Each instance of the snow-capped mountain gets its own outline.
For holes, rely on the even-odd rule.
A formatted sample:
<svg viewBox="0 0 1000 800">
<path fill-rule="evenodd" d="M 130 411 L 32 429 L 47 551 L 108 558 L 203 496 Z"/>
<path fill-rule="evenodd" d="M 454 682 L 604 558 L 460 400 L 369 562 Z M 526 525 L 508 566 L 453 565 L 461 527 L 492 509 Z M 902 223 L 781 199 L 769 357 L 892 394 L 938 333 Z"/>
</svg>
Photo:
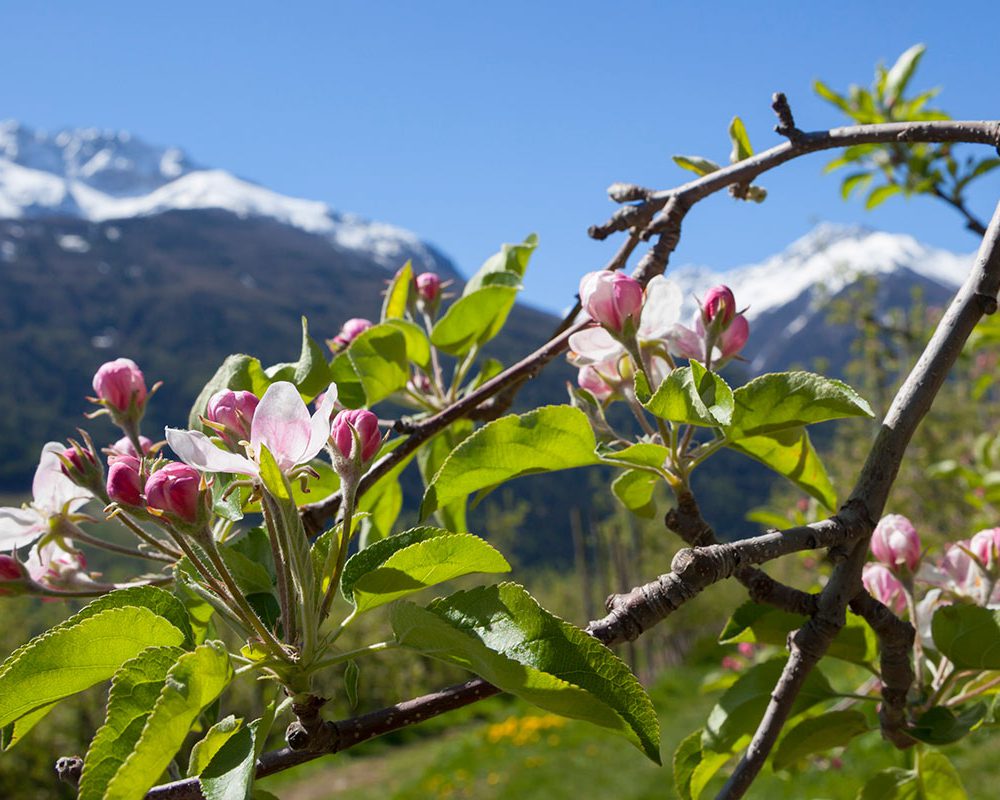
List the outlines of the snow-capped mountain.
<svg viewBox="0 0 1000 800">
<path fill-rule="evenodd" d="M 323 202 L 286 196 L 221 170 L 201 167 L 178 148 L 153 146 L 123 131 L 88 129 L 65 129 L 52 134 L 34 130 L 14 121 L 0 122 L 0 219 L 75 217 L 93 222 L 151 216 L 175 210 L 223 210 L 244 218 L 267 218 L 325 238 L 340 249 L 363 252 L 386 270 L 396 270 L 406 259 L 412 259 L 416 268 L 452 273 L 454 269 L 443 256 L 412 233 L 395 226 L 333 211 Z"/>
<path fill-rule="evenodd" d="M 885 307 L 907 305 L 911 286 L 921 284 L 930 302 L 944 301 L 964 279 L 973 261 L 973 254 L 957 254 L 924 245 L 909 235 L 882 232 L 859 226 L 821 225 L 789 246 L 785 251 L 760 263 L 721 272 L 698 266 L 684 266 L 668 274 L 681 285 L 685 298 L 685 316 L 694 315 L 698 300 L 710 287 L 723 282 L 732 288 L 751 325 L 752 336 L 746 351 L 753 373 L 786 367 L 792 359 L 801 363 L 805 354 L 837 359 L 846 354 L 817 352 L 815 336 L 832 346 L 838 339 L 831 339 L 826 316 L 828 302 L 864 276 L 878 276 Z"/>
</svg>

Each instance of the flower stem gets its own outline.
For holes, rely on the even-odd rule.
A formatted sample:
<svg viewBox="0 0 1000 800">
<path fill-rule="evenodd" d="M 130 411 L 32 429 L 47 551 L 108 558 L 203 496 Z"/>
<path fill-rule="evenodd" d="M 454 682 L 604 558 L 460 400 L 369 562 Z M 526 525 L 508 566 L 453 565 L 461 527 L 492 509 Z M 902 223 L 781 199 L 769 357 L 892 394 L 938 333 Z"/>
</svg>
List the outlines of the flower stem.
<svg viewBox="0 0 1000 800">
<path fill-rule="evenodd" d="M 346 563 L 351 535 L 351 526 L 355 508 L 358 480 L 350 482 L 344 481 L 342 487 L 344 501 L 343 510 L 343 524 L 336 557 L 336 565 L 328 586 L 325 592 L 320 610 L 320 620 L 325 619 L 328 615 L 334 597 L 339 585 L 341 576 Z M 324 576 L 329 571 L 325 567 Z M 328 555 L 327 566 L 330 560 Z"/>
<path fill-rule="evenodd" d="M 68 521 L 64 523 L 70 528 L 69 534 L 74 540 L 86 543 L 93 546 L 134 558 L 152 560 L 167 563 L 173 563 L 177 559 L 162 555 L 143 552 L 94 537 L 84 531 L 77 525 Z"/>
<path fill-rule="evenodd" d="M 307 671 L 312 672 L 346 661 L 348 661 L 361 655 L 393 649 L 400 646 L 397 641 L 383 641 L 339 654 L 330 658 L 319 661 L 310 666 Z"/>
<path fill-rule="evenodd" d="M 297 637 L 297 617 L 293 604 L 291 592 L 291 578 L 287 540 L 279 531 L 280 521 L 273 501 L 265 490 L 262 494 L 261 506 L 275 565 L 282 624 L 285 640 L 290 643 L 294 643 Z"/>
</svg>

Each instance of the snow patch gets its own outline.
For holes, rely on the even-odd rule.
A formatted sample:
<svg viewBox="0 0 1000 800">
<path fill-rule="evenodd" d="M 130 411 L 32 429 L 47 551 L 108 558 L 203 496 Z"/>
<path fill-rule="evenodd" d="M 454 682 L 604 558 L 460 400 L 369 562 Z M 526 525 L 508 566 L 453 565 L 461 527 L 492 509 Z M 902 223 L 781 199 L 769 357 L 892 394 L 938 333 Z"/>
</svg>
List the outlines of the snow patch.
<svg viewBox="0 0 1000 800">
<path fill-rule="evenodd" d="M 81 236 L 74 234 L 65 234 L 57 237 L 57 243 L 60 248 L 67 252 L 84 253 L 89 252 L 91 246 L 89 242 Z"/>
</svg>

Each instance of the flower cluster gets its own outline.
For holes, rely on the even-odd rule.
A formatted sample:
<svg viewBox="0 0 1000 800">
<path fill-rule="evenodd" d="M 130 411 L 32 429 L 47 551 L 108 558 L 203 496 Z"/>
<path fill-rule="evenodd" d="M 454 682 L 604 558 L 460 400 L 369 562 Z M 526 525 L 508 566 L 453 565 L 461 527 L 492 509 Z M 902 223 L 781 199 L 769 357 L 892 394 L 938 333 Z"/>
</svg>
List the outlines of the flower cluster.
<svg viewBox="0 0 1000 800">
<path fill-rule="evenodd" d="M 699 304 L 690 328 L 679 323 L 683 298 L 679 286 L 663 276 L 654 277 L 644 290 L 638 281 L 620 272 L 598 271 L 584 275 L 579 286 L 582 309 L 598 324 L 571 335 L 569 342 L 571 363 L 579 368 L 578 384 L 603 403 L 615 398 L 630 385 L 638 358 L 654 383 L 661 381 L 673 365 L 673 358 L 696 359 L 716 370 L 740 353 L 749 336 L 749 325 L 743 312 L 737 311 L 735 298 L 728 287 L 718 286 L 710 290 Z"/>
</svg>

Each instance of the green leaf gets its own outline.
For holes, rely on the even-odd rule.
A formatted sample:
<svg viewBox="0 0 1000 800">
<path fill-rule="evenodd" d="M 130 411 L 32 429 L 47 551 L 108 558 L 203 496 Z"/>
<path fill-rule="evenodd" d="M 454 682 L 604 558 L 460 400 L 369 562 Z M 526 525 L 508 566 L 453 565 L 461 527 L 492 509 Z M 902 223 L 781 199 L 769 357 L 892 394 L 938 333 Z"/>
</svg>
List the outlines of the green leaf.
<svg viewBox="0 0 1000 800">
<path fill-rule="evenodd" d="M 732 753 L 716 753 L 702 749 L 703 730 L 697 730 L 684 739 L 675 752 L 673 760 L 673 774 L 675 786 L 678 794 L 682 800 L 698 800 L 708 783 L 725 763 L 732 757 Z"/>
<path fill-rule="evenodd" d="M 698 361 L 692 361 L 689 366 L 672 370 L 647 402 L 643 404 L 645 408 L 658 417 L 669 421 L 710 427 L 727 426 L 731 423 L 734 411 L 734 392 L 721 377 L 706 370 Z"/>
<path fill-rule="evenodd" d="M 88 749 L 79 786 L 78 800 L 102 800 L 105 788 L 132 752 L 137 742 L 164 684 L 167 673 L 185 651 L 175 647 L 149 647 L 134 658 L 124 663 L 114 676 L 108 699 L 106 720 L 95 735 Z"/>
<path fill-rule="evenodd" d="M 385 293 L 384 299 L 381 311 L 380 321 L 384 322 L 389 319 L 402 319 L 407 309 L 409 294 L 414 277 L 411 261 L 408 260 L 396 273 Z"/>
<path fill-rule="evenodd" d="M 254 777 L 256 762 L 255 744 L 258 721 L 241 728 L 225 741 L 204 769 L 199 773 L 199 783 L 205 800 L 245 800 L 249 796 Z"/>
<path fill-rule="evenodd" d="M 891 106 L 903 95 L 926 49 L 924 44 L 916 44 L 907 49 L 898 59 L 886 76 L 883 96 L 886 104 Z"/>
<path fill-rule="evenodd" d="M 407 338 L 401 329 L 390 321 L 372 327 L 364 331 L 351 342 L 349 346 L 335 357 L 331 365 L 331 377 L 338 387 L 338 401 L 348 408 L 356 408 L 374 405 L 405 386 L 409 378 L 409 367 L 407 355 Z"/>
<path fill-rule="evenodd" d="M 212 726 L 201 740 L 193 746 L 189 758 L 187 773 L 187 777 L 194 777 L 200 774 L 223 745 L 243 727 L 243 719 L 230 714 Z"/>
<path fill-rule="evenodd" d="M 284 381 L 291 382 L 299 391 L 306 403 L 329 387 L 331 380 L 331 373 L 323 349 L 309 336 L 307 319 L 303 316 L 301 320 L 302 332 L 301 352 L 298 361 L 273 365 L 265 370 L 265 374 L 271 382 Z"/>
<path fill-rule="evenodd" d="M 224 389 L 231 389 L 235 391 L 251 391 L 260 398 L 270 383 L 259 360 L 254 357 L 243 354 L 235 354 L 227 357 L 213 376 L 200 392 L 189 413 L 188 424 L 189 429 L 205 431 L 199 417 L 205 414 L 209 399 L 217 392 Z"/>
<path fill-rule="evenodd" d="M 232 678 L 232 668 L 224 645 L 220 642 L 206 642 L 191 652 L 183 654 L 170 669 L 140 736 L 131 753 L 108 784 L 102 800 L 132 800 L 141 796 L 157 782 L 174 757 L 201 711 L 219 695 Z"/>
<path fill-rule="evenodd" d="M 869 193 L 865 202 L 865 210 L 872 210 L 880 205 L 888 199 L 902 191 L 898 185 L 894 184 L 887 184 L 876 187 Z"/>
<path fill-rule="evenodd" d="M 766 373 L 737 389 L 733 394 L 735 408 L 727 434 L 732 439 L 760 435 L 840 418 L 864 416 L 874 417 L 870 405 L 849 386 L 841 381 L 806 372 Z"/>
<path fill-rule="evenodd" d="M 417 459 L 420 473 L 425 487 L 430 483 L 452 451 L 473 432 L 473 423 L 468 420 L 459 420 L 435 436 L 424 446 L 419 449 Z M 466 500 L 464 497 L 434 511 L 443 527 L 456 532 L 467 531 L 466 516 Z"/>
<path fill-rule="evenodd" d="M 421 507 L 421 518 L 425 518 L 436 509 L 479 490 L 489 488 L 526 474 L 566 469 L 600 463 L 599 457 L 595 454 L 596 440 L 584 412 L 568 406 L 545 406 L 523 415 L 503 417 L 482 427 L 465 440 L 451 453 L 426 490 Z"/>
<path fill-rule="evenodd" d="M 0 667 L 0 728 L 44 706 L 65 698 L 110 678 L 121 665 L 148 647 L 161 645 L 178 646 L 185 642 L 185 634 L 169 621 L 146 608 L 128 607 L 107 609 L 69 624 L 65 623 L 33 639 L 28 645 L 17 650 Z"/>
<path fill-rule="evenodd" d="M 397 550 L 376 568 L 358 577 L 351 588 L 353 599 L 359 613 L 365 612 L 427 588 L 461 576 L 476 573 L 508 573 L 511 567 L 501 554 L 476 535 L 441 532 L 442 534 Z"/>
<path fill-rule="evenodd" d="M 719 638 L 720 643 L 750 642 L 784 647 L 790 633 L 804 625 L 808 618 L 751 601 L 747 601 L 738 607 L 728 621 Z M 845 625 L 829 645 L 826 655 L 860 665 L 870 665 L 877 656 L 877 645 L 874 635 L 862 619 L 850 614 Z"/>
<path fill-rule="evenodd" d="M 804 428 L 791 428 L 764 435 L 746 437 L 726 443 L 728 447 L 758 461 L 789 480 L 832 510 L 837 506 L 836 495 L 829 477 Z"/>
<path fill-rule="evenodd" d="M 928 744 L 939 746 L 953 743 L 965 737 L 986 715 L 987 707 L 985 703 L 976 703 L 958 714 L 946 707 L 936 706 L 923 713 L 906 732 L 913 737 Z"/>
<path fill-rule="evenodd" d="M 431 332 L 431 343 L 440 350 L 454 356 L 464 356 L 474 347 L 480 347 L 491 339 L 501 330 L 516 299 L 518 288 L 504 285 L 488 285 L 470 294 L 464 295 L 451 305 L 445 313 L 436 323 Z"/>
<path fill-rule="evenodd" d="M 841 186 L 841 195 L 843 200 L 848 200 L 851 193 L 857 189 L 862 189 L 868 186 L 874 178 L 872 172 L 857 172 L 847 176 L 843 180 Z"/>
<path fill-rule="evenodd" d="M 467 283 L 463 291 L 464 296 L 470 295 L 484 287 L 491 284 L 491 279 L 495 279 L 499 275 L 508 275 L 516 278 L 518 283 L 525 274 L 530 258 L 538 244 L 538 238 L 536 234 L 529 234 L 521 244 L 503 244 L 500 251 L 488 258 Z"/>
<path fill-rule="evenodd" d="M 709 159 L 697 156 L 673 155 L 673 160 L 677 165 L 698 175 L 703 176 L 720 169 L 720 165 Z"/>
<path fill-rule="evenodd" d="M 625 471 L 614 480 L 611 486 L 613 493 L 624 506 L 637 516 L 647 519 L 653 519 L 656 514 L 656 507 L 652 498 L 659 479 L 656 475 L 644 470 L 633 469 Z"/>
<path fill-rule="evenodd" d="M 559 715 L 590 721 L 625 736 L 655 762 L 659 763 L 659 725 L 648 695 L 624 663 L 594 638 L 542 609 L 523 588 L 511 582 L 457 593 L 435 601 L 425 609 L 404 601 L 393 606 L 392 625 L 399 643 L 437 659 L 469 669 L 504 690 Z"/>
<path fill-rule="evenodd" d="M 957 669 L 1000 669 L 1000 610 L 992 610 L 969 604 L 955 604 L 939 608 L 934 614 L 932 621 L 932 634 L 937 650 L 953 662 Z"/>
<path fill-rule="evenodd" d="M 266 445 L 261 444 L 259 457 L 260 477 L 267 491 L 280 501 L 290 502 L 292 491 L 287 479 L 276 462 Z"/>
<path fill-rule="evenodd" d="M 747 159 L 753 155 L 753 149 L 751 145 L 743 122 L 740 117 L 734 116 L 731 122 L 728 131 L 733 146 L 730 157 L 730 162 L 735 163 Z"/>
<path fill-rule="evenodd" d="M 406 343 L 406 356 L 409 361 L 426 370 L 430 365 L 430 343 L 424 330 L 414 323 L 403 319 L 390 319 L 385 324 L 394 327 L 404 335 Z"/>
<path fill-rule="evenodd" d="M 358 705 L 358 692 L 360 677 L 360 669 L 357 664 L 357 661 L 353 659 L 347 662 L 344 675 L 344 687 L 349 706 L 352 711 L 356 709 Z"/>
<path fill-rule="evenodd" d="M 661 472 L 669 456 L 669 449 L 661 445 L 645 442 L 630 445 L 620 450 L 601 449 L 600 455 L 603 460 L 616 466 L 628 465 L 649 471 Z"/>
<path fill-rule="evenodd" d="M 754 732 L 768 705 L 771 695 L 784 667 L 785 659 L 779 658 L 754 665 L 741 675 L 738 681 L 724 693 L 708 717 L 703 738 L 703 747 L 720 753 L 729 752 L 740 738 Z M 807 677 L 792 707 L 789 717 L 793 717 L 815 704 L 836 696 L 825 676 L 816 668 Z"/>
<path fill-rule="evenodd" d="M 898 768 L 889 768 L 876 773 L 862 788 L 858 795 L 857 800 L 931 800 L 921 796 L 916 775 L 911 771 Z"/>
<path fill-rule="evenodd" d="M 821 97 L 836 106 L 842 111 L 849 114 L 851 113 L 851 108 L 846 98 L 830 89 L 826 84 L 819 80 L 814 80 L 813 85 L 814 91 Z"/>
<path fill-rule="evenodd" d="M 927 800 L 967 800 L 967 794 L 963 786 L 959 773 L 943 753 L 936 751 L 927 751 L 919 753 L 918 774 L 923 790 L 923 797 Z"/>
<path fill-rule="evenodd" d="M 837 747 L 843 747 L 856 737 L 865 733 L 871 729 L 864 714 L 854 709 L 828 712 L 805 720 L 789 727 L 778 746 L 773 757 L 773 766 L 775 770 L 783 770 L 810 755 Z"/>
</svg>

